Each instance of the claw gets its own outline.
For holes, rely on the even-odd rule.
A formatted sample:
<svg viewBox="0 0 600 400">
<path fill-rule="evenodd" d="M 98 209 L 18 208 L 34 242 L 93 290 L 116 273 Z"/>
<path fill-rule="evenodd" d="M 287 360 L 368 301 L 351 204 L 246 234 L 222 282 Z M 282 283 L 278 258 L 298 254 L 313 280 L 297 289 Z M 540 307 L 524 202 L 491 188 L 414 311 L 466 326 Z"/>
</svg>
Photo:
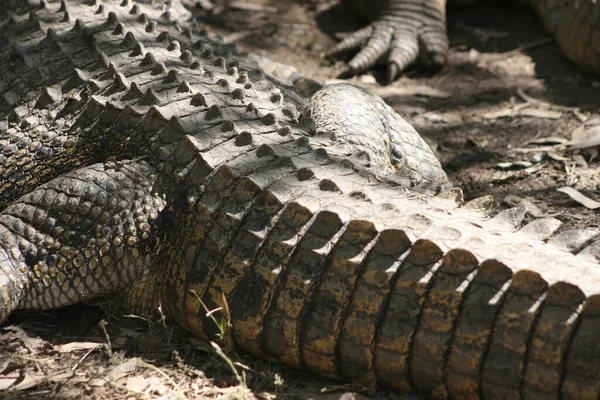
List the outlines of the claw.
<svg viewBox="0 0 600 400">
<path fill-rule="evenodd" d="M 446 64 L 447 58 L 446 54 L 444 53 L 437 53 L 431 56 L 431 60 L 430 69 L 437 70 L 441 69 Z"/>
<path fill-rule="evenodd" d="M 388 64 L 387 73 L 387 84 L 390 84 L 397 79 L 400 74 L 400 69 L 398 65 L 393 62 Z"/>
<path fill-rule="evenodd" d="M 368 26 L 347 36 L 340 42 L 332 48 L 325 52 L 325 56 L 333 59 L 337 56 L 345 53 L 354 49 L 362 47 L 366 42 L 373 32 L 373 26 Z"/>
</svg>

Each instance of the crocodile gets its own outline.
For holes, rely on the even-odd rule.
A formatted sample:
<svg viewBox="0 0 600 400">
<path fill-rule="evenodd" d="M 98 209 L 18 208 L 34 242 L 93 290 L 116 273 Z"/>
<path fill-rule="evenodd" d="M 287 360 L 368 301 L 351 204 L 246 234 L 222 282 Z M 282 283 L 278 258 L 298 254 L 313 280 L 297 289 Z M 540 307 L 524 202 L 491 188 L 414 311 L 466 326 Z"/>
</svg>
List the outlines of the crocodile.
<svg viewBox="0 0 600 400">
<path fill-rule="evenodd" d="M 460 189 L 451 188 L 438 161 L 417 132 L 378 97 L 348 84 L 326 86 L 307 101 L 291 85 L 265 73 L 232 46 L 212 38 L 190 20 L 181 4 L 102 0 L 45 1 L 5 6 L 9 11 L 0 26 L 0 324 L 15 310 L 55 308 L 104 296 L 115 297 L 127 310 L 144 315 L 161 314 L 203 340 L 230 341 L 242 351 L 336 379 L 399 392 L 413 390 L 429 398 L 597 398 L 600 393 L 600 240 L 596 230 L 558 231 L 560 221 L 547 217 L 523 224 L 524 208 L 514 208 L 489 216 L 489 196 L 464 203 Z M 226 338 L 218 325 L 228 320 Z"/>
<path fill-rule="evenodd" d="M 386 60 L 388 72 L 388 82 L 396 79 L 404 69 L 416 62 L 429 69 L 439 69 L 446 63 L 449 44 L 446 31 L 446 2 L 450 5 L 463 5 L 475 3 L 475 0 L 367 0 L 348 0 L 360 16 L 373 23 L 348 36 L 325 54 L 334 57 L 353 50 L 361 49 L 348 63 L 349 73 L 360 73 L 372 66 L 382 57 Z M 587 71 L 600 75 L 600 4 L 595 0 L 556 1 L 552 0 L 519 0 L 520 3 L 533 9 L 546 29 L 555 36 L 557 43 L 565 56 Z"/>
</svg>

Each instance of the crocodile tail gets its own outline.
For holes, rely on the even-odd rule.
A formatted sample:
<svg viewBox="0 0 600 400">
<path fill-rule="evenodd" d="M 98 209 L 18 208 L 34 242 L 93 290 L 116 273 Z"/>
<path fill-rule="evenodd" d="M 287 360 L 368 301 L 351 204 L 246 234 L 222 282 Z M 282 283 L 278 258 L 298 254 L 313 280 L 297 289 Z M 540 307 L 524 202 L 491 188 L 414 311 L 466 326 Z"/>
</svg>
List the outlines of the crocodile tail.
<svg viewBox="0 0 600 400">
<path fill-rule="evenodd" d="M 571 398 L 594 398 L 599 392 L 600 369 L 586 361 L 599 347 L 594 343 L 600 324 L 598 310 L 599 296 L 586 297 L 576 286 L 561 281 L 550 286 L 537 272 L 523 270 L 515 273 L 502 263 L 494 260 L 481 262 L 468 250 L 452 250 L 445 253 L 431 240 L 418 240 L 412 244 L 404 232 L 391 229 L 378 232 L 371 222 L 362 220 L 343 221 L 334 213 L 323 211 L 314 214 L 298 204 L 292 203 L 283 209 L 271 235 L 264 239 L 252 268 L 241 278 L 228 304 L 232 337 L 237 345 L 253 354 L 273 357 L 294 368 L 306 368 L 328 377 L 401 391 L 415 390 L 429 398 L 506 398 L 524 394 L 533 398 L 545 398 L 562 395 Z"/>
</svg>

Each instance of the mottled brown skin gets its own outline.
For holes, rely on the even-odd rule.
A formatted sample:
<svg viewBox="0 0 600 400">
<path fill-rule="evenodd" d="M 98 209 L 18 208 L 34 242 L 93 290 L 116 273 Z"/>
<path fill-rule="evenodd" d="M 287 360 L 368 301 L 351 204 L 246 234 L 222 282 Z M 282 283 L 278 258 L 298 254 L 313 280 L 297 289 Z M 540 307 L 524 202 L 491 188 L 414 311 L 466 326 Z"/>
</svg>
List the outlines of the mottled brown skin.
<svg viewBox="0 0 600 400">
<path fill-rule="evenodd" d="M 348 84 L 327 86 L 307 102 L 287 85 L 263 73 L 231 47 L 210 39 L 184 21 L 185 10 L 177 3 L 169 8 L 106 0 L 102 4 L 46 2 L 45 6 L 14 13 L 0 25 L 0 74 L 3 90 L 0 107 L 0 323 L 16 309 L 48 309 L 108 295 L 118 296 L 126 309 L 143 314 L 161 313 L 203 339 L 231 341 L 242 350 L 334 378 L 397 391 L 415 390 L 429 398 L 517 398 L 521 396 L 597 399 L 600 386 L 600 242 L 596 231 L 568 231 L 554 236 L 560 222 L 544 218 L 522 226 L 524 209 L 509 209 L 489 219 L 487 197 L 463 205 L 460 190 L 441 190 L 448 181 L 438 162 L 415 130 L 376 96 Z M 224 338 L 215 321 L 227 325 Z"/>
<path fill-rule="evenodd" d="M 446 5 L 464 5 L 473 4 L 477 0 L 398 0 L 350 0 L 359 14 L 373 23 L 346 38 L 327 53 L 332 56 L 352 50 L 360 50 L 348 63 L 351 72 L 358 73 L 364 71 L 373 65 L 378 59 L 385 57 L 388 67 L 388 78 L 391 82 L 407 67 L 415 62 L 427 68 L 436 69 L 441 68 L 446 62 L 448 46 L 446 31 Z M 547 30 L 554 35 L 559 46 L 567 57 L 585 70 L 600 75 L 600 4 L 595 0 L 518 0 L 522 4 L 532 7 Z"/>
</svg>

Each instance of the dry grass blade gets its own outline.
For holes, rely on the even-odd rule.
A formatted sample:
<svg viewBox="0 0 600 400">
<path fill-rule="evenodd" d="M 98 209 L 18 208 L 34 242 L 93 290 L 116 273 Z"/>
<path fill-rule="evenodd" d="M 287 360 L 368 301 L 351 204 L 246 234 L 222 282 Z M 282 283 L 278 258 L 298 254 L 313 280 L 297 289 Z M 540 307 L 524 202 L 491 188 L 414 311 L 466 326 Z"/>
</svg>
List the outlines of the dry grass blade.
<svg viewBox="0 0 600 400">
<path fill-rule="evenodd" d="M 233 362 L 223 351 L 220 346 L 216 343 L 211 341 L 210 344 L 218 355 L 227 363 L 234 374 L 239 384 L 245 388 L 247 388 L 246 382 L 245 375 L 244 371 L 242 371 L 242 375 L 239 374 Z"/>
</svg>

